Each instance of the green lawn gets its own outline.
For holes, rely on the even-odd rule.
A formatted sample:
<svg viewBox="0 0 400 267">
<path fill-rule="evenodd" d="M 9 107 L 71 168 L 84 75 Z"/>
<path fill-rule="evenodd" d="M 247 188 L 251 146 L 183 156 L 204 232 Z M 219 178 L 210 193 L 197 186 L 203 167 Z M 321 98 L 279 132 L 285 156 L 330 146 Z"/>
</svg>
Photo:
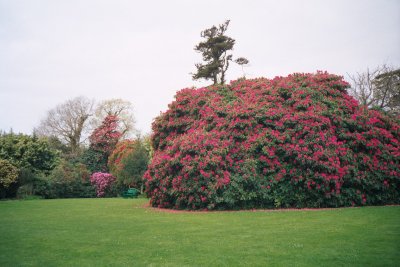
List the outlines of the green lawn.
<svg viewBox="0 0 400 267">
<path fill-rule="evenodd" d="M 312 211 L 251 211 L 196 213 L 174 213 L 162 212 L 144 207 L 145 199 L 64 199 L 60 200 L 0 201 L 0 266 L 400 266 L 400 207 L 373 207 Z"/>
</svg>

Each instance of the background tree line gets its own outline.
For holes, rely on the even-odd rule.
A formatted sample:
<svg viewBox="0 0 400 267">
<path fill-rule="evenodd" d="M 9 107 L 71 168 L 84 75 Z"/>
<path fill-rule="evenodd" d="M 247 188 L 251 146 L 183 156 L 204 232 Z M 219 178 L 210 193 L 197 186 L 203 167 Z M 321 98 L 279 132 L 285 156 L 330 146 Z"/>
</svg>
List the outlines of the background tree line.
<svg viewBox="0 0 400 267">
<path fill-rule="evenodd" d="M 96 105 L 93 100 L 83 97 L 79 97 L 69 100 L 48 111 L 45 117 L 31 135 L 0 132 L 0 198 L 11 198 L 15 197 L 24 198 L 32 196 L 47 198 L 96 197 L 96 182 L 90 179 L 94 173 L 111 173 L 115 181 L 107 189 L 104 196 L 116 196 L 129 187 L 142 188 L 141 177 L 147 167 L 151 152 L 149 137 L 142 137 L 134 130 L 134 119 L 131 102 L 120 99 L 112 99 L 103 101 Z M 120 152 L 121 147 L 128 145 L 129 149 Z M 110 155 L 114 155 L 113 160 L 109 161 Z M 119 149 L 119 153 L 113 151 L 117 148 Z"/>
<path fill-rule="evenodd" d="M 359 103 L 368 107 L 381 110 L 395 116 L 400 115 L 400 69 L 389 66 L 384 64 L 385 65 L 378 66 L 373 69 L 368 69 L 364 72 L 358 73 L 354 75 L 349 75 L 350 81 L 352 86 L 349 90 L 350 94 L 357 99 Z"/>
</svg>

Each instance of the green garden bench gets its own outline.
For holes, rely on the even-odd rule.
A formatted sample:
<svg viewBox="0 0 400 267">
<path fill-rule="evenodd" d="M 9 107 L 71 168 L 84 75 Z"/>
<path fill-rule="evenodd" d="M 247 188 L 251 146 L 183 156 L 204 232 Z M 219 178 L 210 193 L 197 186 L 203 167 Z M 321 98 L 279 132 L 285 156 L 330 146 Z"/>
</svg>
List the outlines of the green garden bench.
<svg viewBox="0 0 400 267">
<path fill-rule="evenodd" d="M 133 188 L 129 188 L 129 189 L 123 192 L 122 196 L 125 198 L 137 198 L 139 194 L 139 191 L 137 189 Z"/>
</svg>

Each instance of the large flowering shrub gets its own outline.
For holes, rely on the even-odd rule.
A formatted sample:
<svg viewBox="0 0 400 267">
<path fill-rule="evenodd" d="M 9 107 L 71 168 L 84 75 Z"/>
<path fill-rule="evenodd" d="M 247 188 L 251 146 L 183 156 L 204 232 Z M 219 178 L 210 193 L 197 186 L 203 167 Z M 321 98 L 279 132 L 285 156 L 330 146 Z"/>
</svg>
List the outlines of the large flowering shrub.
<svg viewBox="0 0 400 267">
<path fill-rule="evenodd" d="M 153 124 L 153 142 L 155 154 L 145 176 L 147 193 L 153 206 L 182 209 L 210 209 L 276 207 L 332 207 L 358 205 L 372 205 L 400 203 L 400 124 L 398 118 L 389 117 L 379 112 L 361 107 L 346 91 L 348 85 L 341 77 L 322 72 L 314 74 L 297 74 L 271 79 L 237 80 L 226 86 L 215 86 L 197 89 L 184 89 L 177 93 L 175 101 L 169 105 L 169 109 L 158 117 Z"/>
<path fill-rule="evenodd" d="M 93 131 L 89 138 L 91 147 L 97 150 L 101 151 L 110 155 L 115 148 L 118 141 L 122 135 L 122 133 L 118 131 L 118 122 L 119 120 L 117 116 L 112 115 L 108 115 L 103 121 L 101 125 Z"/>
<path fill-rule="evenodd" d="M 108 163 L 108 158 L 115 148 L 118 142 L 122 135 L 122 133 L 118 131 L 118 117 L 113 115 L 109 115 L 103 120 L 102 124 L 93 131 L 89 138 L 90 144 L 89 149 L 85 153 L 83 157 L 85 162 L 89 169 L 93 172 L 108 172 L 107 161 Z"/>
<path fill-rule="evenodd" d="M 106 195 L 111 189 L 116 179 L 114 176 L 108 173 L 96 172 L 91 175 L 90 180 L 93 186 L 94 184 L 96 188 L 96 192 L 98 197 L 102 197 Z"/>
</svg>

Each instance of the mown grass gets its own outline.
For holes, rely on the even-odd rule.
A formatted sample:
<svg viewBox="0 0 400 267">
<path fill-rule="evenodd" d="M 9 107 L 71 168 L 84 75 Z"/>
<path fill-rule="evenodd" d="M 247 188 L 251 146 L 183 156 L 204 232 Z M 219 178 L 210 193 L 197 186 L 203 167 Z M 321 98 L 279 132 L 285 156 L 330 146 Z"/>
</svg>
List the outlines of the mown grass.
<svg viewBox="0 0 400 267">
<path fill-rule="evenodd" d="M 0 201 L 0 266 L 395 266 L 400 264 L 400 206 L 353 208 L 312 211 L 248 211 L 196 213 L 174 213 L 162 212 L 144 207 L 145 199 L 62 199 L 56 200 Z"/>
</svg>

